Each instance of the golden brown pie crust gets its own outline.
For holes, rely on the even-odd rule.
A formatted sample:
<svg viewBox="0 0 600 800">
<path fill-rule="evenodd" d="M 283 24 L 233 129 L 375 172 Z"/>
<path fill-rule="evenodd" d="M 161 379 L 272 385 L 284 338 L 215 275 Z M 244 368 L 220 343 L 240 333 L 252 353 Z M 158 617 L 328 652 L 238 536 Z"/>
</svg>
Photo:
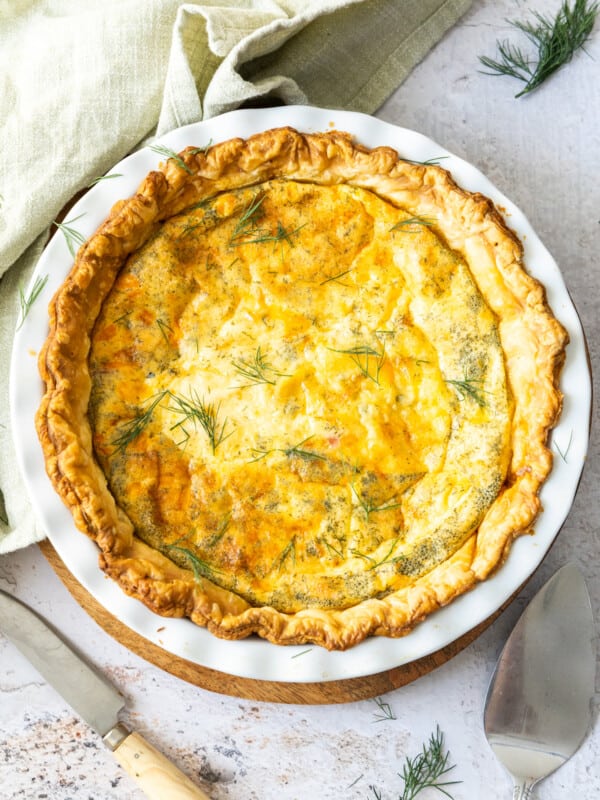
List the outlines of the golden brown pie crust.
<svg viewBox="0 0 600 800">
<path fill-rule="evenodd" d="M 403 636 L 419 621 L 487 577 L 503 561 L 514 538 L 529 531 L 540 509 L 538 493 L 553 464 L 546 439 L 562 408 L 558 380 L 568 336 L 547 306 L 543 287 L 524 270 L 522 246 L 488 198 L 461 190 L 442 167 L 405 162 L 390 148 L 365 149 L 341 132 L 306 134 L 282 128 L 212 146 L 205 151 L 189 148 L 147 176 L 133 197 L 116 204 L 103 224 L 78 252 L 72 271 L 50 304 L 50 333 L 38 360 L 46 391 L 35 421 L 51 481 L 81 530 L 99 545 L 101 568 L 128 593 L 162 616 L 185 616 L 221 637 L 235 639 L 255 633 L 279 644 L 314 642 L 329 649 L 345 649 L 372 635 Z M 199 352 L 211 317 L 204 304 L 194 317 L 162 320 L 155 308 L 144 328 L 142 309 L 154 295 L 135 294 L 159 266 L 157 282 L 175 293 L 216 298 L 228 252 L 236 266 L 226 265 L 237 282 L 250 264 L 258 263 L 246 286 L 250 295 L 263 280 L 261 299 L 274 327 L 261 354 L 273 381 L 256 393 L 253 386 L 233 384 L 231 396 L 217 395 L 212 410 L 231 397 L 221 444 L 210 452 L 201 429 L 177 424 L 177 411 L 196 374 L 190 366 L 180 395 L 166 381 L 200 323 Z M 305 405 L 293 417 L 295 426 L 307 423 L 307 437 L 283 439 L 282 428 L 273 427 L 271 437 L 249 439 L 253 410 L 236 426 L 235 412 L 253 395 L 255 404 L 301 391 L 293 381 L 289 361 L 311 372 L 302 385 L 311 409 L 326 396 L 341 409 L 340 397 L 355 399 L 371 442 L 350 448 L 351 412 L 331 436 L 336 407 L 319 412 L 316 427 Z M 291 308 L 280 286 L 310 284 L 315 326 L 285 329 L 288 360 L 278 357 L 275 310 L 279 301 L 287 326 Z M 312 516 L 274 490 L 284 471 L 288 494 L 305 487 L 310 509 L 343 506 L 349 537 L 327 540 L 333 517 L 324 512 L 320 533 L 311 532 Z M 125 447 L 116 446 L 117 434 L 127 429 L 127 408 L 147 409 L 156 397 L 157 446 L 150 428 Z M 217 277 L 177 281 L 203 248 L 212 247 Z M 282 504 L 275 523 L 268 524 L 275 503 L 247 502 L 243 492 L 270 474 L 268 492 Z M 321 256 L 346 236 L 354 259 L 315 273 Z M 385 318 L 394 327 L 382 332 L 363 309 L 369 292 L 392 309 Z M 228 365 L 249 367 L 249 351 L 261 355 L 256 337 L 247 348 L 240 333 Z M 330 396 L 314 362 L 316 352 L 324 374 L 333 368 L 348 377 Z M 459 348 L 478 351 L 477 372 L 457 371 Z M 206 517 L 212 485 L 228 498 L 218 517 Z M 239 228 L 239 221 L 258 199 L 262 209 L 256 227 Z M 368 234 L 333 229 L 351 206 L 354 229 L 363 222 Z M 336 327 L 343 297 L 348 297 L 348 318 L 360 306 L 354 326 Z M 219 560 L 202 570 L 207 547 L 219 538 Z M 143 497 L 160 491 L 162 498 L 136 518 Z M 393 398 L 388 389 L 402 370 L 409 376 Z M 400 447 L 416 439 L 414 458 L 402 461 Z M 375 480 L 384 480 L 390 491 L 366 496 Z M 119 330 L 115 323 L 118 307 L 133 315 Z M 143 358 L 154 358 L 162 373 L 139 368 Z M 188 516 L 203 523 L 188 541 Z M 403 483 L 397 473 L 412 466 L 414 480 Z M 365 241 L 380 271 L 368 268 Z M 202 382 L 195 397 L 204 400 L 211 387 Z M 158 359 L 162 339 L 174 355 Z M 433 442 L 418 463 L 420 442 Z M 297 360 L 310 344 L 312 362 Z M 443 452 L 435 449 L 442 440 L 451 443 Z M 173 443 L 172 429 L 185 435 Z M 226 472 L 230 484 L 217 484 Z"/>
</svg>

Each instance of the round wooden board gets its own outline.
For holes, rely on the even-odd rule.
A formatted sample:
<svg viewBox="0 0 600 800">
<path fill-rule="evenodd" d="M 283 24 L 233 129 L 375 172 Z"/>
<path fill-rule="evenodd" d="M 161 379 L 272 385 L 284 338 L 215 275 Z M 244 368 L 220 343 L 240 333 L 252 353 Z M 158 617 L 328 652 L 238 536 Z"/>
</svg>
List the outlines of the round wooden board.
<svg viewBox="0 0 600 800">
<path fill-rule="evenodd" d="M 82 608 L 111 636 L 132 652 L 158 667 L 196 686 L 217 693 L 260 701 L 295 704 L 327 704 L 346 703 L 379 696 L 410 683 L 447 662 L 471 643 L 495 620 L 504 607 L 471 631 L 437 652 L 405 665 L 372 675 L 350 679 L 312 683 L 294 683 L 265 681 L 243 678 L 215 671 L 178 657 L 149 641 L 126 626 L 99 604 L 85 588 L 74 578 L 47 539 L 38 544 L 43 554 L 53 569 Z"/>
</svg>

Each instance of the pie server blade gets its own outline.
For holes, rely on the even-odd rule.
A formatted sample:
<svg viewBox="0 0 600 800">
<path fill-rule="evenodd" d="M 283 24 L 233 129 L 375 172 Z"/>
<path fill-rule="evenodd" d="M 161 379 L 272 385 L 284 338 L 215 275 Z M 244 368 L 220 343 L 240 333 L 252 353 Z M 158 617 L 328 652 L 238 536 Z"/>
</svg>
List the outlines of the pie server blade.
<svg viewBox="0 0 600 800">
<path fill-rule="evenodd" d="M 117 718 L 124 705 L 123 698 L 104 676 L 91 666 L 58 636 L 42 618 L 10 594 L 0 590 L 0 630 L 21 652 L 47 681 L 85 721 L 98 733 L 124 769 L 137 781 L 138 785 L 151 800 L 209 800 L 206 795 L 157 750 L 144 740 L 140 734 L 128 730 Z"/>
<path fill-rule="evenodd" d="M 530 798 L 533 785 L 566 762 L 578 749 L 590 725 L 592 701 L 595 689 L 596 655 L 595 630 L 590 598 L 583 576 L 575 564 L 569 563 L 554 574 L 533 599 L 516 624 L 502 652 L 491 680 L 484 711 L 484 729 L 493 752 L 514 779 L 514 800 Z"/>
</svg>

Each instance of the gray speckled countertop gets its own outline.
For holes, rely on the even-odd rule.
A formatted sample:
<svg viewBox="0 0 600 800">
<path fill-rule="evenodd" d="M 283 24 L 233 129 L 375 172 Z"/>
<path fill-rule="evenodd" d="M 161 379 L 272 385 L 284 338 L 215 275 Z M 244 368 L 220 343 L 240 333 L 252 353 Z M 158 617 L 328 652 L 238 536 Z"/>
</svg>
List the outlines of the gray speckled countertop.
<svg viewBox="0 0 600 800">
<path fill-rule="evenodd" d="M 593 431 L 589 454 L 574 506 L 549 554 L 521 594 L 485 633 L 452 661 L 414 683 L 385 695 L 394 719 L 378 720 L 379 709 L 374 699 L 334 706 L 293 706 L 241 700 L 196 688 L 139 659 L 101 630 L 73 600 L 35 546 L 0 558 L 0 586 L 29 602 L 38 612 L 50 617 L 116 685 L 128 702 L 124 720 L 163 750 L 215 800 L 287 799 L 374 800 L 374 785 L 384 800 L 400 797 L 403 786 L 398 776 L 405 755 L 415 755 L 438 723 L 456 766 L 450 777 L 462 782 L 451 788 L 455 800 L 494 800 L 511 796 L 510 781 L 492 755 L 482 732 L 482 704 L 493 666 L 503 643 L 527 601 L 556 569 L 571 559 L 580 565 L 590 589 L 596 619 L 600 619 L 600 554 L 599 521 L 600 451 L 597 431 Z M 558 0 L 477 2 L 466 16 L 427 57 L 377 114 L 380 118 L 422 132 L 480 169 L 523 210 L 560 266 L 586 331 L 593 371 L 600 373 L 600 332 L 599 315 L 600 192 L 598 181 L 600 158 L 600 26 L 587 50 L 531 97 L 515 101 L 516 84 L 509 79 L 481 75 L 476 55 L 494 52 L 496 39 L 512 35 L 504 19 L 529 14 L 532 7 L 551 14 L 560 6 Z M 90 729 L 65 704 L 5 638 L 0 636 L 0 800 L 45 798 L 55 800 L 138 800 L 142 795 Z M 596 696 L 593 726 L 576 756 L 539 786 L 536 795 L 545 800 L 600 797 L 600 731 Z M 431 790 L 419 796 L 424 799 L 443 796 Z"/>
</svg>

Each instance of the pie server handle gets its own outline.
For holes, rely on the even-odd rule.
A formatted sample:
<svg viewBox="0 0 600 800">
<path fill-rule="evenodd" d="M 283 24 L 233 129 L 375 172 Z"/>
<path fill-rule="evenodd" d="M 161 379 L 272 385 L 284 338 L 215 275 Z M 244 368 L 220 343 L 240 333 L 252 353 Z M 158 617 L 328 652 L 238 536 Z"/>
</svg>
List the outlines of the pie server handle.
<svg viewBox="0 0 600 800">
<path fill-rule="evenodd" d="M 159 751 L 150 744 L 137 732 L 131 732 L 120 723 L 104 737 L 104 741 L 122 767 L 137 783 L 149 800 L 210 800 L 209 796 L 202 791 L 183 773 Z"/>
</svg>

